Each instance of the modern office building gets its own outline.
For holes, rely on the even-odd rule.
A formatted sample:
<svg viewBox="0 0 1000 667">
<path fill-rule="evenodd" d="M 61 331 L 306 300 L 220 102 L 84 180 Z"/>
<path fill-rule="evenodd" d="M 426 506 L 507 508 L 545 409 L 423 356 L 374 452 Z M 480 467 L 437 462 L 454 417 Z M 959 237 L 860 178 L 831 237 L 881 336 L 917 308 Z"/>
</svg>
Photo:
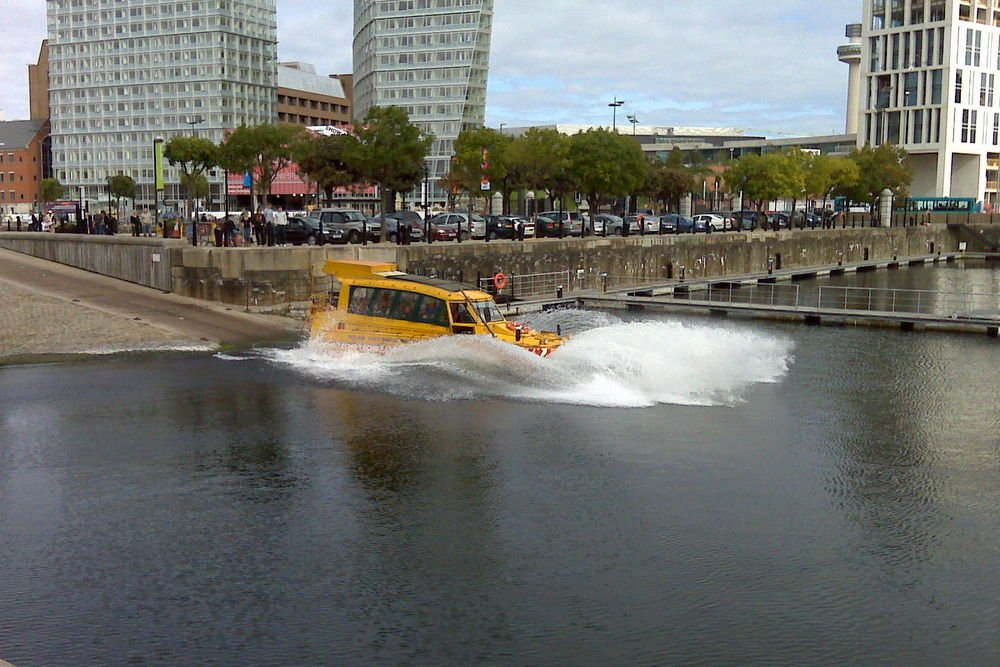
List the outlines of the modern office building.
<svg viewBox="0 0 1000 667">
<path fill-rule="evenodd" d="M 995 90 L 1000 73 L 1000 0 L 863 0 L 862 49 L 862 101 L 859 114 L 858 145 L 898 144 L 910 153 L 916 175 L 910 193 L 924 197 L 973 197 L 990 206 L 996 206 L 1000 165 L 1000 97 Z"/>
<path fill-rule="evenodd" d="M 427 160 L 434 200 L 444 197 L 434 184 L 448 173 L 455 140 L 464 128 L 482 127 L 484 123 L 494 0 L 355 0 L 354 79 L 354 118 L 361 119 L 373 106 L 397 106 L 405 108 L 416 125 L 436 139 Z"/>
<path fill-rule="evenodd" d="M 228 129 L 274 121 L 276 114 L 276 0 L 47 0 L 49 63 L 49 96 L 54 176 L 82 197 L 101 201 L 108 177 L 119 174 L 129 175 L 140 185 L 140 201 L 153 202 L 153 139 L 194 134 L 220 143 Z M 179 199 L 177 170 L 167 169 L 167 201 Z M 222 199 L 222 173 L 210 175 L 214 199 Z"/>
</svg>

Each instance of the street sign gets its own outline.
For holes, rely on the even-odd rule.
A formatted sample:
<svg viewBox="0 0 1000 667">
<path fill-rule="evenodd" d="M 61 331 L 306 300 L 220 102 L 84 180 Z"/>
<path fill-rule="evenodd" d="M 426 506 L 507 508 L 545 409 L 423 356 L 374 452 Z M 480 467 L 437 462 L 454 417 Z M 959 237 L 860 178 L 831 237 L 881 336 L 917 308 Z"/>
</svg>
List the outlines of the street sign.
<svg viewBox="0 0 1000 667">
<path fill-rule="evenodd" d="M 481 190 L 484 191 L 490 191 L 491 189 L 491 183 L 489 179 L 487 178 L 483 178 L 481 182 Z"/>
</svg>

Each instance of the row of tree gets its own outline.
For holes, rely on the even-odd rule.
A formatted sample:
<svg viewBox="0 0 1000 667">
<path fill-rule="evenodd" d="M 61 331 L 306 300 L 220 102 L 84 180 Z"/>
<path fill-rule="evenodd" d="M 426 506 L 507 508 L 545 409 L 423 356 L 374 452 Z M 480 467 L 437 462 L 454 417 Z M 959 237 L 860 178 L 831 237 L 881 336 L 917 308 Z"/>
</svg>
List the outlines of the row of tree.
<svg viewBox="0 0 1000 667">
<path fill-rule="evenodd" d="M 747 155 L 724 165 L 686 164 L 684 155 L 676 148 L 666 160 L 649 160 L 635 139 L 600 127 L 567 136 L 553 129 L 532 128 L 516 138 L 487 127 L 462 131 L 455 143 L 455 156 L 442 185 L 453 195 L 464 191 L 471 197 L 500 193 L 507 214 L 514 194 L 526 190 L 544 192 L 551 200 L 562 200 L 571 193 L 582 193 L 595 211 L 611 199 L 639 195 L 676 211 L 683 196 L 697 191 L 707 178 L 715 178 L 722 192 L 738 193 L 759 207 L 775 199 L 823 199 L 843 195 L 855 201 L 873 202 L 886 187 L 902 195 L 912 179 L 905 152 L 892 145 L 860 148 L 847 157 L 834 157 L 793 149 L 760 155 Z M 432 139 L 411 123 L 405 110 L 398 107 L 374 107 L 350 135 L 317 136 L 294 124 L 271 124 L 237 128 L 219 145 L 201 137 L 175 136 L 165 145 L 164 156 L 181 171 L 180 186 L 189 202 L 208 195 L 207 171 L 217 168 L 252 175 L 254 194 L 265 200 L 278 174 L 292 163 L 330 199 L 335 188 L 366 182 L 380 186 L 383 212 L 393 212 L 397 193 L 409 191 L 424 178 L 425 162 Z M 128 176 L 110 178 L 111 194 L 121 197 L 134 197 L 136 185 Z"/>
</svg>

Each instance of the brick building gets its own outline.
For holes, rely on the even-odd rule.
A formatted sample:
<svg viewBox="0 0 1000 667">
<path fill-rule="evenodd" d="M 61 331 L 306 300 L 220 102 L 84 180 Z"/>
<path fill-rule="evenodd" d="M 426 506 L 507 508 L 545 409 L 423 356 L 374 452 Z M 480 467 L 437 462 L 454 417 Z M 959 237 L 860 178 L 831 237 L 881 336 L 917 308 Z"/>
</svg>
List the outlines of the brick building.
<svg viewBox="0 0 1000 667">
<path fill-rule="evenodd" d="M 51 174 L 51 153 L 49 139 L 49 121 L 40 119 L 0 122 L 0 210 L 4 214 L 28 214 L 39 208 L 41 197 L 41 181 Z"/>
</svg>

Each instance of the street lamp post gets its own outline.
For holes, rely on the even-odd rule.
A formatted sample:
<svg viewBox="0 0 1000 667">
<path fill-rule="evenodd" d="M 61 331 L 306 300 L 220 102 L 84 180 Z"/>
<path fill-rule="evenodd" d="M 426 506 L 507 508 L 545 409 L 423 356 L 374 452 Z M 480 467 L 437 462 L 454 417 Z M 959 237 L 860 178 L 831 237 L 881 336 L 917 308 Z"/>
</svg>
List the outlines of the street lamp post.
<svg viewBox="0 0 1000 667">
<path fill-rule="evenodd" d="M 197 247 L 198 243 L 198 221 L 196 213 L 193 211 L 188 211 L 189 215 L 191 215 L 192 233 L 192 245 Z M 190 120 L 183 121 L 190 126 L 192 135 L 195 136 L 195 126 L 204 122 L 205 118 L 198 116 Z"/>
<path fill-rule="evenodd" d="M 613 108 L 613 132 L 616 132 L 616 116 L 617 108 L 621 107 L 625 102 L 617 99 L 616 95 L 613 99 L 613 102 L 608 104 L 609 107 Z"/>
<path fill-rule="evenodd" d="M 628 114 L 627 119 L 632 126 L 632 135 L 634 139 L 636 136 L 636 127 L 638 122 L 639 122 L 635 114 Z M 630 204 L 631 214 L 636 214 L 638 203 L 636 194 L 632 194 Z"/>
</svg>

